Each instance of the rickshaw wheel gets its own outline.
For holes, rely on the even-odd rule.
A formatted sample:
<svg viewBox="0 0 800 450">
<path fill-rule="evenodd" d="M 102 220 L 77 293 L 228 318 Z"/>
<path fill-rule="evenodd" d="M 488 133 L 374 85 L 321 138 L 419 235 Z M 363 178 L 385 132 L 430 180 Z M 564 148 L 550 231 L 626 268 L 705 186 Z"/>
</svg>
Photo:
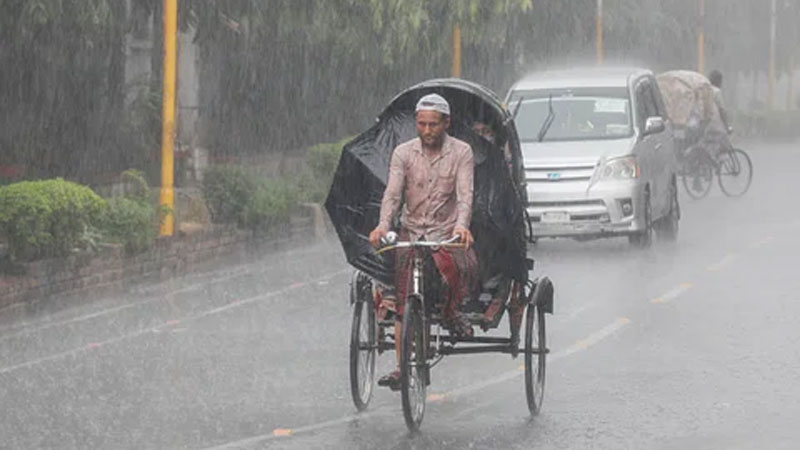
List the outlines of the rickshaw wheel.
<svg viewBox="0 0 800 450">
<path fill-rule="evenodd" d="M 719 172 L 718 181 L 720 188 L 724 194 L 730 197 L 739 197 L 745 194 L 748 190 L 752 181 L 752 163 L 748 154 L 742 150 L 738 149 L 732 149 L 732 150 L 724 152 L 719 155 Z"/>
<path fill-rule="evenodd" d="M 362 298 L 355 298 L 353 304 L 353 315 L 350 346 L 350 380 L 352 399 L 357 410 L 362 411 L 366 409 L 369 403 L 374 386 L 377 350 L 378 345 L 377 338 L 377 327 L 375 310 L 371 302 Z M 356 289 L 353 294 L 359 296 L 364 293 L 359 293 L 360 289 Z"/>
<path fill-rule="evenodd" d="M 713 163 L 705 150 L 699 147 L 694 147 L 686 153 L 682 181 L 686 192 L 692 199 L 701 199 L 708 195 L 712 186 L 714 171 Z"/>
<path fill-rule="evenodd" d="M 421 304 L 418 298 L 412 296 L 407 299 L 403 318 L 400 366 L 401 374 L 401 397 L 404 416 L 407 427 L 411 432 L 418 431 L 423 419 L 425 408 L 427 376 L 427 358 L 425 346 L 423 315 Z"/>
<path fill-rule="evenodd" d="M 537 297 L 534 293 L 533 299 L 527 307 L 526 320 L 525 353 L 525 385 L 526 397 L 529 410 L 532 415 L 537 415 L 541 409 L 543 398 L 545 382 L 546 354 L 545 325 L 545 313 L 537 303 Z"/>
</svg>

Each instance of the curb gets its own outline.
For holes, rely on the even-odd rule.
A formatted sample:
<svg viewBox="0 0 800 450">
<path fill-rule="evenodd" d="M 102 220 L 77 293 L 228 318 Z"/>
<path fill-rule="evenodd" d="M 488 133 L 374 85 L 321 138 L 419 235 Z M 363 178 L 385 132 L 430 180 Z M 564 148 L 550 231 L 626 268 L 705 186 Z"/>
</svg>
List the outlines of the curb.
<svg viewBox="0 0 800 450">
<path fill-rule="evenodd" d="M 37 261 L 18 265 L 19 273 L 14 275 L 0 274 L 0 311 L 12 305 L 48 301 L 51 297 L 86 292 L 95 295 L 145 281 L 155 282 L 189 274 L 196 268 L 238 253 L 251 255 L 266 254 L 280 250 L 290 246 L 310 244 L 326 237 L 328 229 L 321 206 L 312 204 L 304 207 L 303 213 L 281 227 L 262 234 L 223 226 L 217 226 L 189 233 L 177 233 L 172 237 L 158 239 L 150 250 L 134 255 L 125 255 L 119 246 L 107 245 L 98 253 L 80 252 L 65 257 Z"/>
</svg>

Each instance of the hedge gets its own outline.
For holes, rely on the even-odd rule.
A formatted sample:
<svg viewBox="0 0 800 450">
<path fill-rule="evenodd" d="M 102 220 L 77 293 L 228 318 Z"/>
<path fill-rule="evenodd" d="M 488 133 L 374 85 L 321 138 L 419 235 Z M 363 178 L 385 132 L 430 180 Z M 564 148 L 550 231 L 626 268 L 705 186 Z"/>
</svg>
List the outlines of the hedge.
<svg viewBox="0 0 800 450">
<path fill-rule="evenodd" d="M 65 255 L 74 248 L 84 247 L 86 243 L 82 238 L 86 232 L 98 219 L 106 207 L 106 202 L 87 187 L 61 179 L 39 181 L 27 181 L 11 184 L 0 188 L 0 230 L 7 241 L 11 257 L 20 260 L 30 260 L 44 257 Z"/>
</svg>

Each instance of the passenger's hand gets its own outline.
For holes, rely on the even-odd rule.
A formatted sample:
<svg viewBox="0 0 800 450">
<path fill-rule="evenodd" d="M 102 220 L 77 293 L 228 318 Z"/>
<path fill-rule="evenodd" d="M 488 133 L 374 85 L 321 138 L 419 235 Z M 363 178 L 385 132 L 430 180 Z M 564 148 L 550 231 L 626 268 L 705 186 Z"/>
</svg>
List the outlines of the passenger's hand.
<svg viewBox="0 0 800 450">
<path fill-rule="evenodd" d="M 378 248 L 380 244 L 381 239 L 387 235 L 387 231 L 380 227 L 378 227 L 371 231 L 369 236 L 369 240 L 371 244 L 374 248 Z"/>
<path fill-rule="evenodd" d="M 455 226 L 453 236 L 458 236 L 461 243 L 465 244 L 466 249 L 470 248 L 474 242 L 474 238 L 469 229 L 465 228 L 461 226 Z"/>
</svg>

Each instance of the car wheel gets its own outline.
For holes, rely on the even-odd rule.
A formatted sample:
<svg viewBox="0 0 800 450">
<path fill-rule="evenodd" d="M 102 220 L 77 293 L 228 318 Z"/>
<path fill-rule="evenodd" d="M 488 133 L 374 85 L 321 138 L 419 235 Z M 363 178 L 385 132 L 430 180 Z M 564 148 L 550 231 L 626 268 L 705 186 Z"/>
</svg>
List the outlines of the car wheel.
<svg viewBox="0 0 800 450">
<path fill-rule="evenodd" d="M 639 248 L 647 248 L 651 246 L 653 239 L 653 230 L 652 209 L 649 191 L 645 191 L 644 198 L 644 206 L 643 210 L 644 218 L 644 230 L 629 236 L 629 243 L 633 246 Z"/>
<path fill-rule="evenodd" d="M 677 239 L 679 230 L 680 210 L 676 182 L 673 180 L 670 187 L 670 208 L 668 214 L 659 220 L 655 227 L 659 240 L 667 242 L 675 242 Z"/>
</svg>

